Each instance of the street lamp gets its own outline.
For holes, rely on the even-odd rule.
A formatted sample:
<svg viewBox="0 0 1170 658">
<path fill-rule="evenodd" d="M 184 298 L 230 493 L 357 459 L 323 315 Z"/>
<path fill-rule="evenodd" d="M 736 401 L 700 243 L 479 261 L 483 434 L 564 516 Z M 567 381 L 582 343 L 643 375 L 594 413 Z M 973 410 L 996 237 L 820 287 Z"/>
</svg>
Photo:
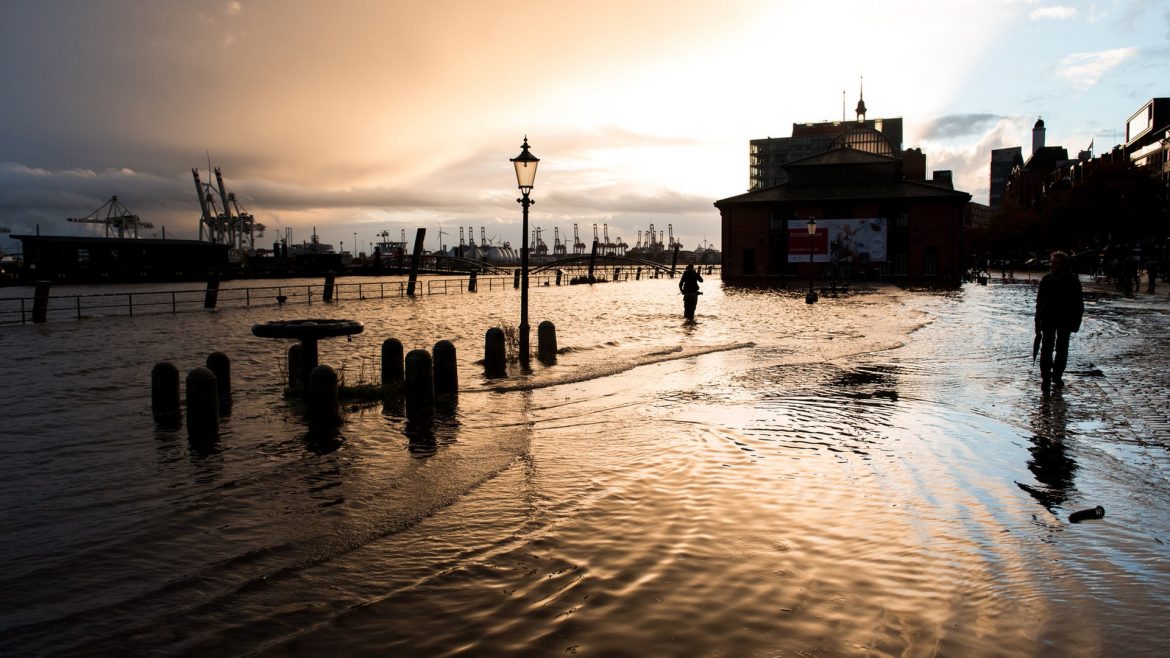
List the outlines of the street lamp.
<svg viewBox="0 0 1170 658">
<path fill-rule="evenodd" d="M 521 316 L 519 330 L 519 356 L 521 363 L 528 364 L 529 358 L 528 286 L 529 282 L 528 264 L 529 260 L 528 247 L 528 220 L 529 208 L 533 203 L 529 196 L 533 186 L 539 159 L 531 153 L 525 135 L 520 155 L 510 160 L 514 165 L 518 186 L 522 194 L 521 198 L 516 201 L 522 205 L 521 284 Z"/>
<path fill-rule="evenodd" d="M 809 260 L 809 290 L 806 296 L 806 303 L 811 304 L 817 302 L 818 298 L 813 286 L 813 256 L 814 240 L 817 230 L 817 224 L 815 219 L 810 218 L 807 224 L 809 244 L 808 242 Z"/>
</svg>

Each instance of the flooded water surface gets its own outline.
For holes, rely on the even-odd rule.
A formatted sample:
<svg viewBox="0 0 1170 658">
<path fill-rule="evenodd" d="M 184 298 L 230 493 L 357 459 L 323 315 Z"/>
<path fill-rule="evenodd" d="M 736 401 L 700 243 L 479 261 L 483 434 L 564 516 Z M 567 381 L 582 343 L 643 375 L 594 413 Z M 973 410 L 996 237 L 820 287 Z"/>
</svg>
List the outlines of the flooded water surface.
<svg viewBox="0 0 1170 658">
<path fill-rule="evenodd" d="M 1161 651 L 1170 604 L 1170 461 L 1156 425 L 1126 393 L 1164 385 L 1163 370 L 1135 357 L 1167 344 L 1166 305 L 1091 295 L 1084 330 L 1074 336 L 1066 390 L 1043 396 L 1030 355 L 1033 286 L 995 285 L 939 294 L 880 288 L 806 305 L 801 293 L 725 289 L 708 279 L 695 323 L 685 323 L 675 280 L 532 288 L 531 323 L 554 321 L 561 350 L 556 363 L 487 380 L 480 365 L 486 328 L 518 323 L 518 294 L 513 290 L 76 321 L 0 328 L 3 349 L 0 541 L 0 653 L 7 655 L 594 655 L 598 656 L 951 655 L 1153 655 Z M 392 336 L 412 350 L 450 339 L 459 350 L 459 404 L 427 433 L 407 433 L 400 405 L 346 403 L 346 421 L 336 438 L 308 433 L 301 408 L 282 397 L 285 342 L 254 337 L 254 322 L 311 317 L 347 318 L 366 323 L 360 336 L 321 341 L 321 361 L 339 369 L 347 383 L 377 381 L 380 344 Z M 232 357 L 233 405 L 214 447 L 191 446 L 184 430 L 157 429 L 150 414 L 150 369 L 169 360 L 184 374 L 218 349 Z M 1100 504 L 1106 517 L 1072 525 L 1069 513 Z"/>
</svg>

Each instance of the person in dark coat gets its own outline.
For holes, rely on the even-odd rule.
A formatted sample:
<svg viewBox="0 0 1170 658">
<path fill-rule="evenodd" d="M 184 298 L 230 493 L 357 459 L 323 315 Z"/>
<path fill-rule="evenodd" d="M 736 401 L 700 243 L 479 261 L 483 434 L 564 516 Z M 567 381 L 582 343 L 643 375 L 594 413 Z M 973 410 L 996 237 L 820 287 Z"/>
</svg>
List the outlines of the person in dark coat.
<svg viewBox="0 0 1170 658">
<path fill-rule="evenodd" d="M 702 294 L 699 289 L 699 283 L 704 282 L 701 274 L 694 268 L 693 264 L 688 264 L 679 281 L 679 289 L 684 297 L 684 316 L 688 319 L 693 319 L 697 301 L 698 295 Z"/>
<path fill-rule="evenodd" d="M 1082 320 L 1084 308 L 1082 287 L 1078 277 L 1071 269 L 1068 253 L 1058 251 L 1051 254 L 1051 272 L 1043 277 L 1039 285 L 1036 301 L 1035 320 L 1036 331 L 1041 335 L 1041 362 L 1042 390 L 1048 390 L 1050 382 L 1059 389 L 1064 385 L 1062 377 L 1067 361 L 1070 334 L 1079 331 Z"/>
</svg>

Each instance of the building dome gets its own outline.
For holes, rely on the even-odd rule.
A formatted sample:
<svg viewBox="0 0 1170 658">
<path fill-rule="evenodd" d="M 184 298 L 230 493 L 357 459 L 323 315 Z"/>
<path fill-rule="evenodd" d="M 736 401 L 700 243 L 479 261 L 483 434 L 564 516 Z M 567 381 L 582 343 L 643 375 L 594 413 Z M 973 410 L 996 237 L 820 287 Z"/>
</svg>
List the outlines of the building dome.
<svg viewBox="0 0 1170 658">
<path fill-rule="evenodd" d="M 829 148 L 851 148 L 870 153 L 886 156 L 895 156 L 896 154 L 888 138 L 880 132 L 872 128 L 857 126 L 847 130 L 834 139 Z"/>
</svg>

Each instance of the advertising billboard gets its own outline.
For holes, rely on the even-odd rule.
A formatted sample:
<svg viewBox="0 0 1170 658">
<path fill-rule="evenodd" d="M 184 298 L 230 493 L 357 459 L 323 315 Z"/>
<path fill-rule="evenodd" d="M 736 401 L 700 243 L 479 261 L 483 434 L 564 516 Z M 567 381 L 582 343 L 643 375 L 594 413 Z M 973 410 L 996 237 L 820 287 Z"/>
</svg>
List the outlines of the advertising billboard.
<svg viewBox="0 0 1170 658">
<path fill-rule="evenodd" d="M 788 263 L 809 262 L 811 249 L 813 263 L 862 263 L 883 262 L 887 259 L 886 250 L 888 244 L 887 220 L 883 218 L 867 218 L 863 219 L 822 219 L 816 221 L 816 236 L 810 236 L 807 229 L 808 220 L 788 220 Z"/>
</svg>

